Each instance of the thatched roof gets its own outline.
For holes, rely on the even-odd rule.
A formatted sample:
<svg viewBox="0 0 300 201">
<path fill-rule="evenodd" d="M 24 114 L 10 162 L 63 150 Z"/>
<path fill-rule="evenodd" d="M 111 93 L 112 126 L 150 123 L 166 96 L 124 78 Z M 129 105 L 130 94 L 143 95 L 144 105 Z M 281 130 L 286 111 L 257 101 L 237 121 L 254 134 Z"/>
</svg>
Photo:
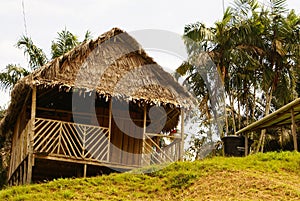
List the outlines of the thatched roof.
<svg viewBox="0 0 300 201">
<path fill-rule="evenodd" d="M 2 121 L 0 126 L 5 126 L 5 124 L 15 119 L 25 99 L 26 95 L 32 86 L 47 87 L 58 87 L 64 90 L 72 90 L 75 88 L 84 91 L 96 91 L 100 94 L 105 96 L 114 97 L 130 100 L 142 100 L 148 103 L 155 103 L 170 104 L 182 107 L 188 107 L 192 103 L 192 99 L 190 95 L 184 88 L 179 85 L 171 75 L 163 70 L 152 58 L 148 56 L 135 39 L 134 39 L 125 32 L 117 28 L 113 29 L 103 34 L 96 39 L 89 41 L 78 46 L 64 55 L 53 60 L 44 66 L 40 68 L 18 82 L 12 91 L 11 96 L 11 103 L 8 109 L 6 117 Z"/>
</svg>

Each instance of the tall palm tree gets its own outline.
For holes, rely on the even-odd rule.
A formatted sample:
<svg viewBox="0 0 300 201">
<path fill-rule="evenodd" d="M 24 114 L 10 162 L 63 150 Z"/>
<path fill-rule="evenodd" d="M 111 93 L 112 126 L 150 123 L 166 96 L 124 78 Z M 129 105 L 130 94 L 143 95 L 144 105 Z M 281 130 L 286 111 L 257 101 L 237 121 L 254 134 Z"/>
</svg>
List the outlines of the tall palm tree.
<svg viewBox="0 0 300 201">
<path fill-rule="evenodd" d="M 293 10 L 288 13 L 285 6 L 286 0 L 271 0 L 272 8 L 266 8 L 261 5 L 255 0 L 235 0 L 233 7 L 227 9 L 225 13 L 222 21 L 215 23 L 214 27 L 207 27 L 201 23 L 190 24 L 185 27 L 184 38 L 189 56 L 192 57 L 202 51 L 207 51 L 215 63 L 220 74 L 225 87 L 227 100 L 230 100 L 230 107 L 232 123 L 227 122 L 225 131 L 229 130 L 228 125 L 233 125 L 231 130 L 236 130 L 235 125 L 236 123 L 238 128 L 244 126 L 242 119 L 246 119 L 246 124 L 250 123 L 262 111 L 256 111 L 259 105 L 265 108 L 264 115 L 268 114 L 273 107 L 279 107 L 295 98 L 296 90 L 296 78 L 300 77 L 300 73 L 296 67 L 300 64 L 299 48 L 300 19 Z M 208 100 L 209 95 L 206 95 L 205 84 L 201 78 L 191 79 L 195 77 L 195 68 L 186 61 L 178 69 L 178 73 L 191 75 L 187 77 L 192 84 L 191 87 L 195 92 L 201 92 L 200 102 Z M 263 102 L 256 95 L 263 93 L 265 98 Z M 236 113 L 236 104 L 238 107 Z"/>
<path fill-rule="evenodd" d="M 287 12 L 286 5 L 286 0 L 271 0 L 271 8 L 262 18 L 262 22 L 266 28 L 262 35 L 265 40 L 263 48 L 264 48 L 264 54 L 262 55 L 263 61 L 263 74 L 262 89 L 265 93 L 266 99 L 265 115 L 268 115 L 271 109 L 272 99 L 276 103 L 274 106 L 280 107 L 296 98 L 296 74 L 297 60 L 299 60 L 299 35 L 295 30 L 299 30 L 300 20 L 299 16 L 295 15 L 293 11 Z M 262 130 L 257 150 L 261 147 L 261 151 L 263 151 L 265 135 L 265 130 Z"/>
<path fill-rule="evenodd" d="M 229 56 L 233 45 L 231 37 L 231 32 L 230 28 L 232 19 L 232 13 L 230 9 L 227 9 L 224 14 L 223 18 L 220 22 L 216 22 L 214 27 L 207 27 L 202 23 L 197 23 L 186 25 L 184 31 L 184 40 L 190 60 L 195 56 L 201 54 L 201 52 L 207 52 L 208 54 L 216 65 L 217 70 L 220 74 L 222 84 L 227 88 L 227 81 L 229 61 Z M 217 105 L 213 105 L 214 103 L 210 101 L 212 97 L 209 91 L 203 78 L 200 76 L 199 71 L 196 66 L 193 66 L 191 61 L 185 61 L 177 70 L 177 72 L 182 75 L 189 75 L 185 81 L 190 85 L 191 89 L 200 100 L 200 109 L 202 110 L 202 114 L 205 114 L 207 120 L 211 120 L 211 115 L 216 115 L 210 112 L 215 112 Z M 228 131 L 227 120 L 225 114 L 226 130 L 226 134 Z M 210 79 L 206 79 L 206 81 Z"/>
</svg>

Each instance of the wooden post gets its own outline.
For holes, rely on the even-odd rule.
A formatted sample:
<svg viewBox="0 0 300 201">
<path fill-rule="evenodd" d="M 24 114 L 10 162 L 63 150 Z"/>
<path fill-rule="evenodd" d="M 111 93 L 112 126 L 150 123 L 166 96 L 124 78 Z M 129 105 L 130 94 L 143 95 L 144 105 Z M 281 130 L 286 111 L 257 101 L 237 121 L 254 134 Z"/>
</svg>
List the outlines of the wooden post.
<svg viewBox="0 0 300 201">
<path fill-rule="evenodd" d="M 179 150 L 180 156 L 180 160 L 183 161 L 184 149 L 184 111 L 182 107 L 181 109 L 181 137 L 180 152 Z"/>
<path fill-rule="evenodd" d="M 144 112 L 143 125 L 143 136 L 142 151 L 142 160 L 143 158 L 143 157 L 145 153 L 145 143 L 146 137 L 145 139 L 146 132 L 147 114 L 147 107 L 145 104 L 144 108 Z"/>
<path fill-rule="evenodd" d="M 264 149 L 266 134 L 266 129 L 264 129 L 263 132 L 264 134 L 263 135 L 261 147 L 261 153 L 265 152 L 264 151 Z"/>
<path fill-rule="evenodd" d="M 23 182 L 23 178 L 24 172 L 23 171 L 24 167 L 23 169 L 24 163 L 24 161 L 23 161 L 20 167 L 20 176 L 19 181 L 20 179 L 20 184 L 23 185 L 24 184 Z"/>
<path fill-rule="evenodd" d="M 147 123 L 146 125 L 147 119 L 147 108 L 145 104 L 144 108 L 144 112 L 143 127 L 143 136 L 144 134 L 143 138 L 145 138 L 146 130 Z"/>
<path fill-rule="evenodd" d="M 34 130 L 35 119 L 36 113 L 36 86 L 33 86 L 32 89 L 32 95 L 31 112 L 31 118 L 30 122 L 31 124 L 30 129 L 28 134 L 29 134 L 30 143 L 29 146 L 29 150 L 27 168 L 27 179 L 26 183 L 29 184 L 30 184 L 32 177 L 32 168 L 34 164 L 33 149 Z"/>
<path fill-rule="evenodd" d="M 297 151 L 298 151 L 297 138 L 296 127 L 295 116 L 294 112 L 294 108 L 292 108 L 291 111 L 291 115 L 292 123 L 291 127 L 293 139 L 294 145 L 294 150 Z"/>
<path fill-rule="evenodd" d="M 249 155 L 248 154 L 248 134 L 249 133 L 245 134 L 245 156 Z"/>
<path fill-rule="evenodd" d="M 110 162 L 110 146 L 111 142 L 110 139 L 111 141 L 112 126 L 112 97 L 110 98 L 109 109 L 109 127 L 108 142 L 108 150 L 107 157 L 107 161 Z"/>
<path fill-rule="evenodd" d="M 27 180 L 26 181 L 27 169 L 27 160 L 29 159 L 25 158 L 23 162 L 24 163 L 23 166 L 23 179 L 22 183 L 23 185 L 26 184 Z"/>
<path fill-rule="evenodd" d="M 84 166 L 83 177 L 86 177 L 87 169 L 87 164 L 84 164 Z"/>
<path fill-rule="evenodd" d="M 83 143 L 82 154 L 81 152 L 82 156 L 82 157 L 85 161 L 85 156 L 86 142 L 86 125 L 83 129 Z M 61 124 L 62 126 L 62 121 Z"/>
<path fill-rule="evenodd" d="M 57 154 L 61 153 L 60 152 L 61 146 L 62 130 L 63 128 L 62 125 L 63 125 L 61 121 L 59 124 L 60 124 L 59 133 L 59 137 L 57 150 Z"/>
<path fill-rule="evenodd" d="M 20 166 L 16 169 L 15 173 L 16 177 L 16 185 L 20 185 L 20 178 L 19 180 L 20 173 L 19 175 L 20 171 Z"/>
</svg>

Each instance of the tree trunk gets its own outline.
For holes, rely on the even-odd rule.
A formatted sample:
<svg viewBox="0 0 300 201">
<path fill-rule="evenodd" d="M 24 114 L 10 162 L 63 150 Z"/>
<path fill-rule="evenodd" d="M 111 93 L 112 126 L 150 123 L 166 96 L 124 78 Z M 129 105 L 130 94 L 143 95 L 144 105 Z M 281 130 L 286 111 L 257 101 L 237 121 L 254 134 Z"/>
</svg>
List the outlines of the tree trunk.
<svg viewBox="0 0 300 201">
<path fill-rule="evenodd" d="M 249 105 L 248 94 L 246 94 L 246 126 L 250 125 L 249 124 Z"/>
<path fill-rule="evenodd" d="M 256 86 L 254 86 L 253 99 L 253 104 L 251 118 L 251 123 L 255 121 L 255 116 L 256 102 Z"/>
<path fill-rule="evenodd" d="M 266 94 L 266 101 L 265 116 L 267 116 L 268 115 L 270 111 L 270 107 L 272 98 L 273 87 L 271 87 L 270 92 Z M 260 137 L 256 151 L 257 153 L 261 147 L 261 152 L 263 152 L 263 149 L 265 141 L 265 137 L 266 129 L 262 129 L 264 130 L 261 130 L 261 134 Z"/>
<path fill-rule="evenodd" d="M 225 133 L 227 137 L 229 131 L 228 124 L 228 117 L 226 103 L 225 104 Z M 225 135 L 221 136 L 221 137 L 225 137 L 223 136 Z"/>
<path fill-rule="evenodd" d="M 235 121 L 234 106 L 234 99 L 233 95 L 231 95 L 229 96 L 230 102 L 231 111 L 232 117 L 232 124 L 234 133 L 233 133 L 235 136 L 236 132 L 236 126 Z"/>
<path fill-rule="evenodd" d="M 240 102 L 240 96 L 238 99 L 238 130 L 240 130 L 241 126 L 241 115 Z"/>
<path fill-rule="evenodd" d="M 284 125 L 283 127 L 282 125 L 279 135 L 279 142 L 281 150 L 283 147 L 283 134 L 285 131 Z"/>
</svg>

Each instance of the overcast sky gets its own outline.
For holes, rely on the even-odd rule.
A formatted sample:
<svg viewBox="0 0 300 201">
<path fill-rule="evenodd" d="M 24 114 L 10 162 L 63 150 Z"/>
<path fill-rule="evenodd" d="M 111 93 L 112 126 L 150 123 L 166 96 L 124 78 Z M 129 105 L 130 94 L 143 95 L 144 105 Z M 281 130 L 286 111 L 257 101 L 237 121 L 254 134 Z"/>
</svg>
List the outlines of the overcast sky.
<svg viewBox="0 0 300 201">
<path fill-rule="evenodd" d="M 186 24 L 200 21 L 210 25 L 221 18 L 223 11 L 222 0 L 211 0 L 207 1 L 201 0 L 188 0 L 182 1 L 174 0 L 170 1 L 156 0 L 57 0 L 24 0 L 26 23 L 28 35 L 32 38 L 35 44 L 46 52 L 48 57 L 50 57 L 50 51 L 51 41 L 57 37 L 57 33 L 65 28 L 82 38 L 86 30 L 90 30 L 94 38 L 114 27 L 118 27 L 128 32 L 147 29 L 157 29 L 169 31 L 179 34 L 183 34 L 183 29 Z M 0 0 L 0 71 L 8 64 L 19 64 L 25 67 L 27 63 L 22 51 L 15 47 L 16 42 L 25 31 L 24 24 L 24 18 L 22 6 L 22 0 Z M 180 63 L 179 58 L 169 57 L 162 53 L 153 52 L 149 54 L 159 63 L 164 66 L 168 61 L 172 64 Z M 300 14 L 300 0 L 288 0 L 288 7 L 294 9 Z M 0 105 L 2 106 L 9 101 L 7 93 L 0 92 Z M 225 6 L 228 6 L 232 1 L 225 1 Z"/>
</svg>

